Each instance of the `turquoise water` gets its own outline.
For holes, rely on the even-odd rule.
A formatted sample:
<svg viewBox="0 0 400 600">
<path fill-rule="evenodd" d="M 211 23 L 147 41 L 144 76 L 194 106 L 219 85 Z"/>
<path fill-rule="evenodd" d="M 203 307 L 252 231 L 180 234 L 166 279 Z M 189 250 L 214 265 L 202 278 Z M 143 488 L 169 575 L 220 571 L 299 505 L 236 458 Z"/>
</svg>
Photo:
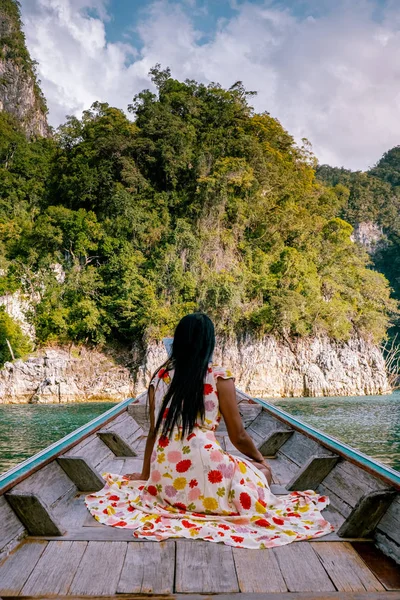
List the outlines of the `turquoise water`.
<svg viewBox="0 0 400 600">
<path fill-rule="evenodd" d="M 90 421 L 113 406 L 113 403 L 104 402 L 100 403 L 87 403 L 65 404 L 33 405 L 26 404 L 16 405 L 0 405 L 0 473 L 1 473 L 36 453 L 74 430 Z"/>
<path fill-rule="evenodd" d="M 333 436 L 383 463 L 400 471 L 400 390 L 390 395 L 383 396 L 308 398 L 269 400 L 270 402 L 320 430 Z"/>
<path fill-rule="evenodd" d="M 378 396 L 335 398 L 307 398 L 268 400 L 279 407 L 319 429 L 347 443 L 353 447 L 400 471 L 400 391 L 388 396 Z M 78 403 L 76 404 L 30 405 L 0 405 L 0 474 L 109 409 L 113 403 Z"/>
</svg>

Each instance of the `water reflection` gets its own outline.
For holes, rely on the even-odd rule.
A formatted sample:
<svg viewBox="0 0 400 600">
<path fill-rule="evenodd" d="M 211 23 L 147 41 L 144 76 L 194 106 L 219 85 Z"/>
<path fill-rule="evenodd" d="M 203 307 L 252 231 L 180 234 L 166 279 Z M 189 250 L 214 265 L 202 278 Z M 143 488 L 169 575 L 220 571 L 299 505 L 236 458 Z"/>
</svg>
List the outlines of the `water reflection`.
<svg viewBox="0 0 400 600">
<path fill-rule="evenodd" d="M 337 438 L 384 463 L 400 471 L 400 391 L 388 396 L 309 398 L 271 400 L 275 405 L 300 418 L 315 427 Z M 0 473 L 15 465 L 94 418 L 111 407 L 112 403 L 81 403 L 76 404 L 30 405 L 0 405 Z"/>
<path fill-rule="evenodd" d="M 36 453 L 94 418 L 112 407 L 114 403 L 79 403 L 77 404 L 25 405 L 0 405 L 0 473 L 1 473 Z"/>
<path fill-rule="evenodd" d="M 318 429 L 331 435 L 359 450 L 400 471 L 400 390 L 391 395 L 385 396 L 310 398 L 271 400 L 275 405 L 296 416 Z"/>
</svg>

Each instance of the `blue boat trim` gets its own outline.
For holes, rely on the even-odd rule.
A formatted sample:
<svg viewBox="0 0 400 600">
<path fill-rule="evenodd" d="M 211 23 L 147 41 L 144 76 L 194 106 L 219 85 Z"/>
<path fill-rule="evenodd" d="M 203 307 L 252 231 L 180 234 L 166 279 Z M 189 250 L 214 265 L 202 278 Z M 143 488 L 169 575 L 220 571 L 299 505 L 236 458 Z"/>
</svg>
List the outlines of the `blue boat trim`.
<svg viewBox="0 0 400 600">
<path fill-rule="evenodd" d="M 397 471 L 376 461 L 372 458 L 340 441 L 335 438 L 316 429 L 299 419 L 279 408 L 278 408 L 264 400 L 256 398 L 251 398 L 241 392 L 244 396 L 255 401 L 266 409 L 270 413 L 274 416 L 280 418 L 290 425 L 334 451 L 341 455 L 350 461 L 361 466 L 366 470 L 396 487 L 400 489 L 400 472 Z"/>
<path fill-rule="evenodd" d="M 29 458 L 10 469 L 0 476 L 0 494 L 10 487 L 29 473 L 38 469 L 48 463 L 50 460 L 55 458 L 72 446 L 76 445 L 79 441 L 87 436 L 112 418 L 123 412 L 136 398 L 129 398 L 124 400 L 86 424 L 75 430 L 61 439 Z"/>
</svg>

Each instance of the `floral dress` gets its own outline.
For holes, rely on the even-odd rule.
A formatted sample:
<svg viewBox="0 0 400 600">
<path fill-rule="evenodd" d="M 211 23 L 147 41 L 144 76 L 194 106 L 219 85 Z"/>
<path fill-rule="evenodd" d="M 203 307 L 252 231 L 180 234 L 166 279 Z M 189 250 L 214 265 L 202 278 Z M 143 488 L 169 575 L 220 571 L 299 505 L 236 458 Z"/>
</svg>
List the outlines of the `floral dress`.
<svg viewBox="0 0 400 600">
<path fill-rule="evenodd" d="M 265 477 L 251 462 L 231 455 L 223 450 L 215 436 L 220 419 L 216 382 L 218 377 L 231 378 L 232 374 L 228 370 L 210 365 L 204 382 L 205 419 L 196 423 L 193 431 L 182 439 L 178 427 L 174 430 L 171 438 L 159 434 L 152 452 L 150 478 L 146 481 L 130 481 L 122 476 L 105 473 L 106 485 L 102 490 L 86 497 L 86 505 L 93 516 L 103 524 L 132 530 L 136 538 L 161 541 L 171 537 L 208 540 L 214 542 L 222 542 L 231 546 L 256 549 L 273 547 L 329 534 L 334 528 L 319 513 L 330 501 L 312 491 L 294 492 L 278 498 L 272 494 Z M 155 402 L 157 415 L 173 374 L 161 369 L 152 382 L 155 388 Z"/>
</svg>

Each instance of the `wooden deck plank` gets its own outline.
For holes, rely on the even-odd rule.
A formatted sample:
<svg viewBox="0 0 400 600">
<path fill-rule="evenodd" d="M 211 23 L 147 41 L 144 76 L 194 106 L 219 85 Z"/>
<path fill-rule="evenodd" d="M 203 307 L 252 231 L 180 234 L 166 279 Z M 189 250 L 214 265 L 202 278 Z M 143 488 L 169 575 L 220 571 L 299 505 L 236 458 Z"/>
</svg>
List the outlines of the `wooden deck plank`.
<svg viewBox="0 0 400 600">
<path fill-rule="evenodd" d="M 90 595 L 95 596 L 112 595 L 116 593 L 118 583 L 127 549 L 127 542 L 89 542 L 74 578 L 70 587 L 69 594 L 74 595 Z"/>
<path fill-rule="evenodd" d="M 87 542 L 75 542 L 55 541 L 49 542 L 46 548 L 25 584 L 20 594 L 30 596 L 35 596 L 47 594 L 60 594 L 65 595 L 68 591 L 81 559 L 87 546 Z"/>
<path fill-rule="evenodd" d="M 236 570 L 240 591 L 245 593 L 286 592 L 287 588 L 279 567 L 276 556 L 271 551 L 260 551 L 255 554 L 254 550 L 246 549 L 233 548 L 233 554 Z"/>
<path fill-rule="evenodd" d="M 117 588 L 117 593 L 167 594 L 172 593 L 174 584 L 175 558 L 175 544 L 172 540 L 165 542 L 147 542 L 129 543 L 120 579 Z"/>
<path fill-rule="evenodd" d="M 338 590 L 343 592 L 360 591 L 384 591 L 384 588 L 381 584 L 368 568 L 349 543 L 328 542 L 324 544 L 310 543 L 313 549 L 319 557 L 324 567 Z"/>
<path fill-rule="evenodd" d="M 310 593 L 289 593 L 248 593 L 218 594 L 214 599 L 221 600 L 231 600 L 236 598 L 238 600 L 400 600 L 400 596 L 394 592 L 363 592 L 345 593 L 340 592 Z M 207 594 L 176 594 L 172 595 L 151 595 L 152 600 L 212 600 L 213 597 Z M 149 595 L 137 594 L 123 595 L 101 596 L 101 600 L 149 600 Z M 68 600 L 88 600 L 88 596 L 67 596 Z M 20 600 L 31 600 L 32 596 L 20 596 Z M 61 600 L 66 597 L 53 597 L 53 600 Z M 8 597 L 3 596 L 3 600 L 7 600 Z"/>
<path fill-rule="evenodd" d="M 355 550 L 361 557 L 368 567 L 380 581 L 387 590 L 396 590 L 400 591 L 400 569 L 393 559 L 383 554 L 374 544 L 365 542 L 355 542 L 351 544 Z"/>
<path fill-rule="evenodd" d="M 0 557 L 2 553 L 8 554 L 6 553 L 11 550 L 26 533 L 24 526 L 15 514 L 8 502 L 6 501 L 5 496 L 0 496 L 0 521 L 1 525 L 0 532 Z"/>
<path fill-rule="evenodd" d="M 271 459 L 267 459 L 272 468 L 273 476 L 277 483 L 284 485 L 288 483 L 299 471 L 299 467 L 292 462 L 284 456 L 278 452 L 275 458 Z"/>
<path fill-rule="evenodd" d="M 290 592 L 317 592 L 335 591 L 335 588 L 310 543 L 297 542 L 297 543 L 271 549 L 276 557 L 283 577 Z"/>
<path fill-rule="evenodd" d="M 232 548 L 225 545 L 196 540 L 181 544 L 177 544 L 176 565 L 176 577 L 175 588 L 176 592 L 195 593 L 219 593 L 223 592 L 228 593 L 239 592 L 237 579 L 233 557 Z"/>
<path fill-rule="evenodd" d="M 47 545 L 47 541 L 27 541 L 18 548 L 4 561 L 0 567 L 0 596 L 17 596 L 20 592 L 29 576 L 39 560 Z"/>
</svg>

